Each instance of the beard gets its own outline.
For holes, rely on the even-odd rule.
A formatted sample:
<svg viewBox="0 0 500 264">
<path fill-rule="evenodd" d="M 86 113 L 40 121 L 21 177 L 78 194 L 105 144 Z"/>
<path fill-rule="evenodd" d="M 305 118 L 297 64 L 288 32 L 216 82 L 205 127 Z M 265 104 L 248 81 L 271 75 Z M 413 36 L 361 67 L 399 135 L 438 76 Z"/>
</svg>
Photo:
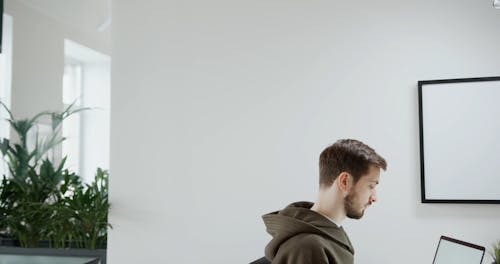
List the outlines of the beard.
<svg viewBox="0 0 500 264">
<path fill-rule="evenodd" d="M 361 219 L 364 214 L 364 207 L 363 209 L 359 209 L 355 207 L 356 194 L 352 192 L 348 194 L 344 200 L 344 206 L 346 214 L 347 217 L 353 219 Z"/>
</svg>

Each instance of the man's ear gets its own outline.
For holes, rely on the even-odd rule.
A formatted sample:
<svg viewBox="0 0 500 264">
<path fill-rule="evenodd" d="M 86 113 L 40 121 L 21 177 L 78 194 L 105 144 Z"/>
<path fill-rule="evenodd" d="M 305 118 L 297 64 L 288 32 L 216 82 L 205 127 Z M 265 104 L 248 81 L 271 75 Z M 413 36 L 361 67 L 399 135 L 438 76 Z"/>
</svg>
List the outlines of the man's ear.
<svg viewBox="0 0 500 264">
<path fill-rule="evenodd" d="M 339 189 L 346 192 L 350 189 L 352 178 L 350 174 L 346 172 L 342 172 L 338 175 L 337 180 L 338 180 L 337 183 Z"/>
</svg>

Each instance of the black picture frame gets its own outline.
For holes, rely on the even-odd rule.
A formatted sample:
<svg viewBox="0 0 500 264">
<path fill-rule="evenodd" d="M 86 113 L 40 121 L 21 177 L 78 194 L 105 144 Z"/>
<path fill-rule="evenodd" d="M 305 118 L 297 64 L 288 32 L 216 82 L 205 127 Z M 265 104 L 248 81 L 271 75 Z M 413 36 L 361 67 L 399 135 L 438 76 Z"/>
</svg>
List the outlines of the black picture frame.
<svg viewBox="0 0 500 264">
<path fill-rule="evenodd" d="M 428 125 L 424 119 L 424 111 L 428 111 L 430 109 L 425 109 L 425 103 L 423 97 L 424 90 L 436 88 L 434 85 L 447 84 L 458 85 L 466 83 L 479 85 L 488 82 L 500 82 L 500 76 L 495 76 L 491 77 L 466 78 L 454 79 L 428 80 L 418 81 L 418 90 L 419 124 L 420 157 L 421 179 L 421 203 L 444 203 L 467 204 L 500 204 L 500 199 L 488 199 L 480 198 L 476 199 L 464 198 L 459 198 L 455 197 L 451 198 L 435 198 L 431 197 L 426 189 L 426 183 L 432 175 L 426 175 L 426 169 L 425 158 L 426 150 L 424 130 L 424 126 Z M 446 102 L 444 102 L 442 107 L 446 107 Z M 500 122 L 500 115 L 498 118 L 498 122 Z M 500 131 L 497 132 L 500 138 Z M 500 170 L 498 174 L 500 180 Z M 499 105 L 500 103 L 500 97 L 499 99 Z"/>
</svg>

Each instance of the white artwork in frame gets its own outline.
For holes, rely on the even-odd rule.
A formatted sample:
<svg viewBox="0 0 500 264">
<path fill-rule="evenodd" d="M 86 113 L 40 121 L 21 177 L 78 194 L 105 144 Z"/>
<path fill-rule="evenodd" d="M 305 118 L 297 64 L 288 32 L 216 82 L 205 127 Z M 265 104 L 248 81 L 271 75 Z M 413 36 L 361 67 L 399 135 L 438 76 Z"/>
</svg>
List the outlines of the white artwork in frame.
<svg viewBox="0 0 500 264">
<path fill-rule="evenodd" d="M 482 78 L 452 79 L 444 80 L 418 81 L 419 97 L 420 144 L 421 172 L 421 194 L 423 203 L 500 203 L 500 148 L 500 77 L 486 77 Z"/>
</svg>

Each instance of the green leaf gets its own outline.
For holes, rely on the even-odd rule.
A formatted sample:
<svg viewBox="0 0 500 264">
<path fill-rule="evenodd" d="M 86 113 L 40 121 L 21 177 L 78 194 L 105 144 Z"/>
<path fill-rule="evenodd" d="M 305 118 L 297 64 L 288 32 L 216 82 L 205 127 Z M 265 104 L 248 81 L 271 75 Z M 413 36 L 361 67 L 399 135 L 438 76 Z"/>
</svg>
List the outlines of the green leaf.
<svg viewBox="0 0 500 264">
<path fill-rule="evenodd" d="M 0 151 L 2 152 L 2 156 L 8 155 L 7 154 L 7 152 L 10 146 L 10 142 L 7 138 L 3 138 L 1 139 L 0 140 Z"/>
</svg>

